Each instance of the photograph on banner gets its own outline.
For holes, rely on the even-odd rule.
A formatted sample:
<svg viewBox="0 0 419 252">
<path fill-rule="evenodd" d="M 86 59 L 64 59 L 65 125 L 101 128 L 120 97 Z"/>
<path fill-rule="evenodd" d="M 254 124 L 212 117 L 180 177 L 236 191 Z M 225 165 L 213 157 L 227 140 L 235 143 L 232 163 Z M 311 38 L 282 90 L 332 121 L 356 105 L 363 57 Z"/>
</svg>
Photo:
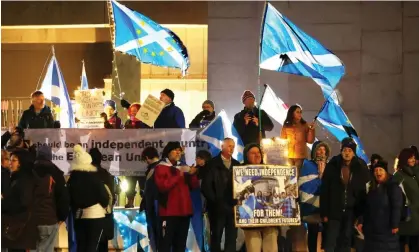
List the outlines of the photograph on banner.
<svg viewBox="0 0 419 252">
<path fill-rule="evenodd" d="M 103 107 L 104 95 L 103 97 L 104 89 L 90 89 L 88 90 L 75 90 L 75 104 L 76 116 L 77 120 L 76 120 L 78 128 L 86 128 L 90 129 L 95 128 L 104 128 L 104 123 L 103 119 L 100 115 L 103 111 Z"/>
<path fill-rule="evenodd" d="M 238 202 L 235 208 L 235 223 L 237 227 L 253 227 L 280 226 L 301 225 L 300 214 L 300 210 L 296 200 L 298 196 L 297 171 L 296 166 L 264 165 L 248 165 L 246 166 L 237 166 L 233 167 L 233 178 L 234 182 L 233 189 L 233 193 Z"/>
<path fill-rule="evenodd" d="M 264 160 L 266 164 L 279 165 L 289 165 L 288 154 L 288 140 L 279 138 L 280 137 L 277 137 L 273 138 L 268 138 L 262 139 L 261 143 L 261 147 L 263 151 L 264 154 L 263 159 Z"/>
<path fill-rule="evenodd" d="M 157 98 L 149 94 L 139 110 L 136 115 L 136 118 L 140 120 L 147 125 L 151 127 L 153 127 L 156 120 L 165 106 L 165 104 Z"/>
<path fill-rule="evenodd" d="M 88 151 L 92 148 L 98 148 L 102 155 L 102 167 L 109 170 L 112 175 L 119 176 L 143 176 L 147 168 L 147 164 L 141 161 L 141 154 L 144 148 L 151 146 L 157 148 L 160 157 L 168 141 L 179 141 L 183 149 L 183 157 L 182 162 L 188 165 L 195 164 L 196 150 L 205 148 L 209 149 L 206 143 L 196 138 L 196 131 L 185 129 L 149 129 L 127 130 L 101 129 L 28 129 L 25 132 L 25 137 L 37 146 L 46 145 L 52 147 L 52 162 L 63 171 L 69 173 L 70 164 L 73 159 L 73 149 L 76 144 L 79 144 Z"/>
</svg>

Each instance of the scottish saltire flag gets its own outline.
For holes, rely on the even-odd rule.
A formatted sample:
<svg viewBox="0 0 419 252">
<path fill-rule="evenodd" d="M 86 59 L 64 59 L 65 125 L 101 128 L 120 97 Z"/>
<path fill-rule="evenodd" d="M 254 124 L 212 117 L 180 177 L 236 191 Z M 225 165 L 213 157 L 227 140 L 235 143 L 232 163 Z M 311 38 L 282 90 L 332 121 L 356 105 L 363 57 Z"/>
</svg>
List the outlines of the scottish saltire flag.
<svg viewBox="0 0 419 252">
<path fill-rule="evenodd" d="M 85 90 L 89 89 L 88 84 L 87 76 L 86 73 L 84 60 L 83 60 L 82 64 L 82 68 L 81 85 L 81 90 Z"/>
<path fill-rule="evenodd" d="M 149 244 L 145 211 L 139 213 L 136 211 L 120 211 L 114 211 L 113 215 L 116 222 L 118 231 L 115 235 L 121 236 L 123 243 L 123 252 L 139 251 L 138 245 L 145 252 L 153 252 Z"/>
<path fill-rule="evenodd" d="M 363 159 L 367 163 L 369 162 L 368 157 L 365 152 L 363 146 L 357 133 L 347 116 L 340 105 L 336 99 L 332 99 L 332 95 L 329 99 L 327 99 L 317 117 L 317 120 L 332 134 L 340 141 L 348 136 L 352 137 L 357 144 L 357 148 L 356 152 L 357 156 Z"/>
<path fill-rule="evenodd" d="M 260 50 L 260 68 L 281 72 L 310 77 L 320 86 L 325 97 L 329 97 L 345 72 L 344 66 L 340 59 L 322 45 L 316 40 L 308 35 L 275 9 L 269 2 L 266 7 L 263 19 Z"/>
<path fill-rule="evenodd" d="M 317 164 L 313 161 L 308 161 L 310 160 L 305 159 L 303 163 L 302 167 L 300 171 L 300 176 L 298 180 L 299 188 L 300 204 L 302 216 L 305 217 L 316 213 L 319 211 L 320 201 L 320 190 L 321 180 L 319 176 L 318 168 Z"/>
<path fill-rule="evenodd" d="M 210 151 L 213 157 L 214 156 L 218 155 L 221 150 L 222 143 L 224 138 L 228 137 L 233 139 L 236 144 L 235 151 L 234 149 L 233 157 L 240 162 L 243 161 L 243 155 L 244 145 L 237 131 L 229 119 L 225 111 L 223 109 L 212 122 L 198 134 L 200 139 L 207 142 L 210 148 L 209 152 Z"/>
<path fill-rule="evenodd" d="M 68 242 L 69 252 L 77 252 L 77 244 L 75 231 L 74 224 L 74 218 L 73 213 L 74 212 L 70 211 L 68 217 L 66 221 L 66 227 L 68 235 Z"/>
<path fill-rule="evenodd" d="M 189 251 L 198 252 L 202 251 L 204 238 L 203 229 L 204 221 L 203 223 L 202 202 L 201 193 L 200 189 L 195 189 L 190 192 L 192 202 L 193 210 L 189 232 L 187 240 L 187 250 Z"/>
<path fill-rule="evenodd" d="M 256 207 L 256 198 L 252 193 L 247 199 L 243 200 L 241 205 L 239 207 L 239 212 L 240 218 L 245 219 L 249 219 L 253 218 L 253 214 Z"/>
<path fill-rule="evenodd" d="M 187 50 L 178 36 L 168 29 L 163 27 L 147 17 L 130 9 L 114 0 L 112 0 L 113 15 L 115 26 L 115 31 L 114 44 L 115 50 L 135 56 L 141 62 L 163 67 L 177 68 L 181 69 L 183 74 L 186 74 L 186 71 L 189 67 L 189 59 Z"/>
<path fill-rule="evenodd" d="M 49 63 L 48 68 L 41 87 L 40 91 L 43 92 L 45 98 L 51 100 L 58 108 L 56 111 L 59 116 L 59 120 L 61 124 L 61 128 L 74 128 L 75 126 L 74 116 L 71 102 L 67 88 L 64 79 L 54 52 L 53 51 L 53 55 Z"/>
</svg>

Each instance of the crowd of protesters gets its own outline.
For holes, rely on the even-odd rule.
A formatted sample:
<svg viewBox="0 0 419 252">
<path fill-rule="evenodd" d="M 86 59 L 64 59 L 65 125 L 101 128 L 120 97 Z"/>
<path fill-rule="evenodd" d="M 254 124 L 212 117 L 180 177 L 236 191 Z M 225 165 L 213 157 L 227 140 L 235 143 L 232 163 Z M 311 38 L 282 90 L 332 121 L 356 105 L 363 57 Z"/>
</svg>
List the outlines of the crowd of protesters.
<svg viewBox="0 0 419 252">
<path fill-rule="evenodd" d="M 395 174 L 391 173 L 387 163 L 379 154 L 373 154 L 369 165 L 356 155 L 357 143 L 349 137 L 342 140 L 340 154 L 331 157 L 332 150 L 326 142 L 318 141 L 313 144 L 309 159 L 306 144 L 315 141 L 315 124 L 304 121 L 301 107 L 295 104 L 289 110 L 279 137 L 289 140 L 288 151 L 291 164 L 298 168 L 299 202 L 302 221 L 307 230 L 307 246 L 309 252 L 318 251 L 318 246 L 327 252 L 339 251 L 348 252 L 354 247 L 359 252 L 403 252 L 407 246 L 410 252 L 419 251 L 419 156 L 416 146 L 405 148 L 398 154 Z M 101 164 L 101 153 L 95 148 L 87 151 L 79 145 L 74 146 L 74 158 L 71 162 L 68 179 L 52 161 L 52 149 L 45 146 L 36 148 L 25 139 L 24 128 L 58 128 L 60 123 L 55 122 L 41 91 L 32 94 L 32 106 L 24 113 L 17 127 L 11 127 L 2 136 L 1 173 L 2 215 L 1 246 L 3 251 L 54 251 L 59 228 L 71 213 L 74 218 L 77 247 L 79 252 L 108 251 L 108 241 L 114 237 L 113 207 L 118 193 L 112 176 Z M 147 165 L 146 177 L 130 177 L 127 208 L 134 208 L 135 184 L 139 182 L 142 198 L 140 209 L 146 213 L 148 235 L 153 251 L 166 252 L 185 252 L 191 217 L 197 207 L 200 214 L 208 212 L 211 233 L 210 248 L 212 252 L 222 251 L 221 241 L 224 232 L 225 237 L 223 251 L 230 252 L 237 251 L 236 243 L 238 230 L 235 226 L 234 208 L 239 202 L 233 196 L 233 166 L 263 164 L 263 150 L 259 144 L 266 131 L 271 131 L 274 126 L 267 114 L 256 107 L 254 94 L 247 90 L 242 97 L 244 109 L 235 115 L 233 123 L 245 144 L 243 164 L 232 158 L 237 143 L 231 138 L 225 138 L 219 154 L 213 157 L 206 150 L 197 152 L 195 166 L 188 166 L 182 160 L 183 151 L 179 142 L 168 142 L 160 156 L 154 147 L 148 147 L 143 150 L 141 158 Z M 244 228 L 245 246 L 241 249 L 251 252 L 262 252 L 293 251 L 287 227 L 268 227 Z M 110 129 L 128 129 L 151 128 L 135 117 L 142 105 L 122 100 L 121 105 L 128 110 L 128 118 L 124 125 L 117 113 L 116 102 L 108 100 L 104 104 L 104 127 Z M 161 92 L 160 100 L 166 104 L 153 128 L 184 128 L 186 124 L 182 110 L 173 103 L 175 96 L 171 90 L 166 89 Z M 202 103 L 202 110 L 189 125 L 190 128 L 204 128 L 215 118 L 215 104 L 208 100 Z M 198 205 L 193 202 L 192 197 L 202 197 L 204 203 Z"/>
</svg>

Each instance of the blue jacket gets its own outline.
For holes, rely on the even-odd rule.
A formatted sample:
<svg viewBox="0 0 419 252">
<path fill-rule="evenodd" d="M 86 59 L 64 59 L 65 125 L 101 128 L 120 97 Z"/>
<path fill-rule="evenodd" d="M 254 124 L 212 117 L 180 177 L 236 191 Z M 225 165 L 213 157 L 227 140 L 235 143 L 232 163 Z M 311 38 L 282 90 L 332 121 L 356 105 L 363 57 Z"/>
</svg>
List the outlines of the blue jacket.
<svg viewBox="0 0 419 252">
<path fill-rule="evenodd" d="M 185 119 L 182 110 L 173 103 L 171 103 L 162 110 L 160 114 L 156 120 L 154 124 L 154 128 L 185 128 Z"/>
<path fill-rule="evenodd" d="M 321 179 L 319 175 L 317 162 L 316 164 L 315 160 L 316 156 L 315 155 L 317 149 L 322 146 L 325 146 L 326 150 L 326 160 L 330 154 L 330 147 L 324 142 L 318 141 L 313 144 L 311 156 L 313 160 L 304 160 L 302 167 L 300 171 L 300 176 L 298 181 L 299 187 L 300 205 L 301 213 L 303 220 L 310 223 L 313 222 L 320 222 L 320 193 Z"/>
</svg>

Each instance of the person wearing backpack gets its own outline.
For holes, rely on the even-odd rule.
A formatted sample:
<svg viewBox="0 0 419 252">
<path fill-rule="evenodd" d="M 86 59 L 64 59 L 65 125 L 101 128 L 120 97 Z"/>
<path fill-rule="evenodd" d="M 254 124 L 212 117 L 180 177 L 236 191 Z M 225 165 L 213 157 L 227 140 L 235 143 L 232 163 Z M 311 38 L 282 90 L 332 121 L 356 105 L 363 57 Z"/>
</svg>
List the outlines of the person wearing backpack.
<svg viewBox="0 0 419 252">
<path fill-rule="evenodd" d="M 397 170 L 394 175 L 394 179 L 402 186 L 407 203 L 407 207 L 404 208 L 402 221 L 400 224 L 400 239 L 401 247 L 400 251 L 404 251 L 405 244 L 409 246 L 409 251 L 419 251 L 419 167 L 416 163 L 416 160 L 414 150 L 410 148 L 405 148 L 399 153 L 398 159 Z"/>
<path fill-rule="evenodd" d="M 68 216 L 70 203 L 69 194 L 65 183 L 64 174 L 56 165 L 52 163 L 52 151 L 50 146 L 40 146 L 37 151 L 37 155 L 33 170 L 36 185 L 34 193 L 34 212 L 33 214 L 37 221 L 37 226 L 39 235 L 37 243 L 37 251 L 53 252 L 54 250 L 58 234 L 60 224 L 65 221 Z"/>
<path fill-rule="evenodd" d="M 372 172 L 374 177 L 366 186 L 366 193 L 360 202 L 363 212 L 358 219 L 357 226 L 358 230 L 364 234 L 365 240 L 364 251 L 369 252 L 399 252 L 400 247 L 398 234 L 403 204 L 403 198 L 402 191 L 398 184 L 388 172 L 388 164 L 385 160 L 380 160 L 371 166 Z"/>
</svg>

